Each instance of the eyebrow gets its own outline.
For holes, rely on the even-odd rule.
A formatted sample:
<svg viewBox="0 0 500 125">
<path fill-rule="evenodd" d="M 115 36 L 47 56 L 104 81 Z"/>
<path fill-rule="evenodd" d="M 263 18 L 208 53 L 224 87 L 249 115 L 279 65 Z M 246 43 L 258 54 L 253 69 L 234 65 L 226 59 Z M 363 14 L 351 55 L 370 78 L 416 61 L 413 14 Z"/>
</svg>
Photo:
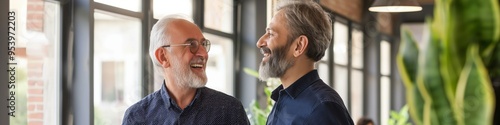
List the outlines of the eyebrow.
<svg viewBox="0 0 500 125">
<path fill-rule="evenodd" d="M 196 41 L 198 41 L 194 38 L 189 38 L 183 43 L 188 43 L 190 41 L 194 41 L 192 40 Z M 202 41 L 208 40 L 206 38 L 202 38 L 201 42 Z"/>
<path fill-rule="evenodd" d="M 186 39 L 184 43 L 189 43 L 189 41 L 197 40 L 194 38 L 188 38 L 187 41 Z"/>
</svg>

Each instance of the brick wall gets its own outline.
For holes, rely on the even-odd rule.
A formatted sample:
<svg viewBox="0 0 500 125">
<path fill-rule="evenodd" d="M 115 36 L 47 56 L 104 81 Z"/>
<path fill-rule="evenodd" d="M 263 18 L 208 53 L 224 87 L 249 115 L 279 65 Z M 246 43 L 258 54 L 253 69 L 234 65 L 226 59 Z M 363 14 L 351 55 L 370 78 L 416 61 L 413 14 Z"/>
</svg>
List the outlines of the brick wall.
<svg viewBox="0 0 500 125">
<path fill-rule="evenodd" d="M 377 13 L 377 30 L 388 35 L 392 35 L 393 33 L 393 28 L 392 23 L 393 23 L 392 19 L 393 15 L 390 13 Z"/>
<path fill-rule="evenodd" d="M 28 109 L 27 116 L 27 121 L 28 125 L 43 125 L 44 103 L 44 84 L 43 75 L 44 57 L 46 57 L 47 53 L 44 49 L 48 47 L 43 43 L 38 41 L 29 35 L 26 35 L 27 39 L 26 43 L 26 51 L 28 70 L 28 82 L 27 105 Z M 26 25 L 27 31 L 34 31 L 41 32 L 43 31 L 44 11 L 44 4 L 43 0 L 27 0 L 27 18 Z"/>
<path fill-rule="evenodd" d="M 320 4 L 325 7 L 332 11 L 333 11 L 343 16 L 347 17 L 347 18 L 356 22 L 359 23 L 361 22 L 362 16 L 363 0 L 320 0 Z"/>
</svg>

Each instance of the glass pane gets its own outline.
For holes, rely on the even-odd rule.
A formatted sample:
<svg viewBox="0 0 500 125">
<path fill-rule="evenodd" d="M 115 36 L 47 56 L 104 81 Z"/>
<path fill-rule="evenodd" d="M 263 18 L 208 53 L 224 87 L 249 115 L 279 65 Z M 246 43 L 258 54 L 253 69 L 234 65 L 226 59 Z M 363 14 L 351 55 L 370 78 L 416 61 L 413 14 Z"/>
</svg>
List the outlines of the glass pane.
<svg viewBox="0 0 500 125">
<path fill-rule="evenodd" d="M 14 91 L 14 95 L 10 95 L 6 100 L 10 107 L 1 107 L 8 108 L 9 112 L 4 114 L 14 115 L 9 120 L 10 124 L 15 125 L 25 125 L 29 124 L 52 125 L 59 123 L 60 119 L 60 91 L 61 86 L 60 79 L 60 66 L 61 56 L 60 48 L 61 44 L 60 37 L 60 19 L 61 15 L 59 2 L 49 2 L 29 0 L 9 0 L 9 6 L 10 10 L 9 17 L 9 26 L 15 28 L 8 30 L 10 37 L 14 38 L 6 42 L 9 48 L 5 47 L 6 52 L 14 52 L 8 56 L 14 57 L 9 59 L 8 70 L 8 81 L 9 93 Z"/>
<path fill-rule="evenodd" d="M 380 67 L 381 65 L 381 74 L 384 75 L 390 75 L 391 63 L 391 56 L 390 54 L 391 50 L 389 42 L 385 41 L 382 41 L 381 44 L 381 53 L 380 51 L 381 62 Z"/>
<path fill-rule="evenodd" d="M 141 57 L 141 30 L 140 28 L 141 24 L 139 19 L 130 17 L 96 11 L 94 15 L 95 19 L 94 28 L 94 111 L 94 123 L 97 125 L 102 125 L 121 124 L 123 115 L 127 108 L 141 99 L 142 88 L 140 79 L 141 75 L 140 59 Z"/>
<path fill-rule="evenodd" d="M 334 88 L 339 94 L 343 100 L 345 105 L 349 105 L 348 92 L 348 76 L 347 78 L 348 71 L 346 67 L 340 66 L 335 66 L 335 70 L 334 75 L 335 73 L 335 79 Z"/>
<path fill-rule="evenodd" d="M 363 82 L 363 72 L 360 70 L 351 70 L 351 92 L 350 90 L 351 96 L 351 110 L 350 112 L 352 116 L 353 120 L 357 120 L 363 116 L 363 87 L 364 89 Z"/>
<path fill-rule="evenodd" d="M 234 95 L 233 90 L 233 60 L 234 62 L 233 55 L 233 42 L 231 39 L 214 35 L 212 34 L 205 33 L 204 36 L 211 41 L 211 46 L 207 63 L 206 73 L 208 78 L 206 86 L 225 93 L 229 95 Z"/>
<path fill-rule="evenodd" d="M 205 3 L 204 22 L 206 27 L 222 31 L 223 32 L 229 33 L 233 33 L 233 0 L 206 0 Z"/>
<path fill-rule="evenodd" d="M 328 64 L 320 62 L 318 62 L 318 66 L 319 65 L 317 69 L 320 77 L 327 85 L 331 85 L 329 81 L 329 78 L 330 76 L 328 72 L 329 67 Z"/>
<path fill-rule="evenodd" d="M 361 31 L 354 29 L 352 33 L 352 67 L 361 69 L 362 67 L 363 69 L 363 47 L 364 49 L 363 40 L 363 34 Z"/>
<path fill-rule="evenodd" d="M 192 0 L 153 0 L 153 15 L 155 19 L 159 19 L 163 17 L 164 16 L 171 14 L 181 14 L 186 16 L 190 18 L 192 18 L 193 12 L 193 7 Z"/>
<path fill-rule="evenodd" d="M 141 10 L 142 0 L 93 0 L 100 3 L 105 4 L 116 7 L 126 9 L 131 11 L 140 12 Z"/>
<path fill-rule="evenodd" d="M 336 64 L 347 65 L 348 61 L 347 45 L 348 39 L 348 27 L 342 23 L 336 22 L 334 24 L 334 46 L 333 44 L 334 52 L 334 60 Z"/>
<path fill-rule="evenodd" d="M 381 119 L 381 124 L 388 124 L 388 122 L 390 115 L 390 100 L 391 102 L 390 93 L 391 93 L 390 88 L 390 81 L 389 77 L 384 76 L 382 77 L 381 78 L 381 87 L 380 92 L 381 98 L 380 96 L 381 101 L 380 105 L 381 115 L 380 113 Z"/>
<path fill-rule="evenodd" d="M 323 56 L 321 60 L 324 61 L 328 61 L 329 55 L 329 49 L 328 47 L 325 51 L 325 53 L 324 58 Z"/>
</svg>

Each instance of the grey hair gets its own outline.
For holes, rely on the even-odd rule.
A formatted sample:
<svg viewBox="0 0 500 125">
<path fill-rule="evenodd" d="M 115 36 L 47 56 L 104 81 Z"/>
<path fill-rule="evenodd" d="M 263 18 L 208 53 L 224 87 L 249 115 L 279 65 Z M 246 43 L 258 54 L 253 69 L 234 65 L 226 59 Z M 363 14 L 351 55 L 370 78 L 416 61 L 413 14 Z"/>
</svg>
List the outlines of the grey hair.
<svg viewBox="0 0 500 125">
<path fill-rule="evenodd" d="M 153 25 L 150 36 L 149 53 L 151 59 L 154 65 L 155 70 L 156 68 L 161 69 L 161 66 L 157 59 L 155 55 L 155 51 L 161 47 L 161 46 L 166 45 L 170 43 L 170 34 L 165 33 L 169 27 L 167 27 L 169 23 L 175 20 L 185 20 L 190 22 L 194 21 L 190 18 L 184 15 L 178 14 L 174 14 L 172 15 L 168 15 L 160 19 L 157 23 Z M 157 71 L 163 72 L 163 70 L 159 70 Z"/>
<path fill-rule="evenodd" d="M 315 61 L 319 61 L 325 54 L 325 50 L 329 47 L 332 36 L 332 26 L 330 17 L 328 13 L 324 11 L 320 5 L 315 2 L 311 1 L 281 1 L 276 8 L 276 12 L 282 10 L 286 20 L 285 24 L 288 29 L 290 33 L 287 37 L 290 45 L 294 38 L 296 38 L 301 35 L 305 35 L 309 41 L 306 50 L 306 55 L 311 59 Z"/>
</svg>

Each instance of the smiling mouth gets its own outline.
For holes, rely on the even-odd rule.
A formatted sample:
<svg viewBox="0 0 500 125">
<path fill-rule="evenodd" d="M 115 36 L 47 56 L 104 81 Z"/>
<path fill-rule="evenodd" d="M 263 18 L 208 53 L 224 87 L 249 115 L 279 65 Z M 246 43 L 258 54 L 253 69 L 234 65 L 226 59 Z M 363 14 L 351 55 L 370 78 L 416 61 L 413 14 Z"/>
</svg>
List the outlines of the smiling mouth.
<svg viewBox="0 0 500 125">
<path fill-rule="evenodd" d="M 262 62 L 267 62 L 268 59 L 270 55 L 271 51 L 268 47 L 263 47 L 260 49 L 261 55 L 262 53 L 264 57 L 262 58 Z"/>
<path fill-rule="evenodd" d="M 269 56 L 271 51 L 269 48 L 265 47 L 262 47 L 264 48 L 261 48 L 261 54 L 263 54 L 265 56 Z"/>
<path fill-rule="evenodd" d="M 203 64 L 191 64 L 191 68 L 203 68 Z"/>
</svg>

